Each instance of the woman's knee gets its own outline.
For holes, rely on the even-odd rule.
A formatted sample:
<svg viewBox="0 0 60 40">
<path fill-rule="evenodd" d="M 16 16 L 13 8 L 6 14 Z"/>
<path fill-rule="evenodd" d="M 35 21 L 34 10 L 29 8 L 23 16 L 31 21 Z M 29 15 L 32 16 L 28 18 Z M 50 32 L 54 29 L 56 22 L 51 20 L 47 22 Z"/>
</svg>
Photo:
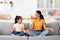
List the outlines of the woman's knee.
<svg viewBox="0 0 60 40">
<path fill-rule="evenodd" d="M 50 30 L 46 30 L 44 31 L 48 33 L 49 31 Z"/>
<path fill-rule="evenodd" d="M 45 30 L 41 33 L 46 34 L 50 33 L 49 32 L 49 30 Z"/>
</svg>

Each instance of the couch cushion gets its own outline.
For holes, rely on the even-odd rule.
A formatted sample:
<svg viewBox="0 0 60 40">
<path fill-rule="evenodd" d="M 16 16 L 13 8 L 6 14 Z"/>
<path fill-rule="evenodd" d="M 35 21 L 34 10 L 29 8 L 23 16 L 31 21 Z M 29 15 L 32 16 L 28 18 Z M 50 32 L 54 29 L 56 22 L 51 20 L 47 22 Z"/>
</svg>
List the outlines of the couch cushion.
<svg viewBox="0 0 60 40">
<path fill-rule="evenodd" d="M 47 23 L 46 26 L 50 28 L 54 28 L 55 30 L 55 32 L 51 32 L 50 30 L 49 35 L 58 35 L 59 33 L 59 26 L 58 22 L 50 22 L 52 23 Z"/>
<path fill-rule="evenodd" d="M 23 23 L 25 27 L 25 29 L 29 29 L 29 24 L 31 23 Z"/>
<path fill-rule="evenodd" d="M 7 35 L 11 34 L 10 30 L 13 26 L 13 23 L 9 22 L 0 22 L 0 35 Z"/>
</svg>

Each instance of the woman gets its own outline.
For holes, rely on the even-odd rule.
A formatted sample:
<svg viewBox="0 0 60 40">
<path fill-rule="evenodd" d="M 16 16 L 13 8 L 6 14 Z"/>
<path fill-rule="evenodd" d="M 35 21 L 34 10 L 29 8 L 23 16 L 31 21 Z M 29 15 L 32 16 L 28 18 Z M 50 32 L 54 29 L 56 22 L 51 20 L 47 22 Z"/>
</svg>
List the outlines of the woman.
<svg viewBox="0 0 60 40">
<path fill-rule="evenodd" d="M 33 22 L 32 27 L 29 27 L 31 28 L 27 30 L 29 35 L 32 36 L 38 35 L 41 36 L 46 36 L 48 34 L 49 30 L 53 32 L 54 32 L 54 29 L 52 28 L 47 28 L 45 22 L 45 21 L 43 16 L 39 10 L 37 10 L 35 14 L 35 19 L 33 19 L 32 24 Z M 43 29 L 44 27 L 44 31 L 42 31 Z M 33 30 L 33 31 L 32 32 L 32 30 Z"/>
</svg>

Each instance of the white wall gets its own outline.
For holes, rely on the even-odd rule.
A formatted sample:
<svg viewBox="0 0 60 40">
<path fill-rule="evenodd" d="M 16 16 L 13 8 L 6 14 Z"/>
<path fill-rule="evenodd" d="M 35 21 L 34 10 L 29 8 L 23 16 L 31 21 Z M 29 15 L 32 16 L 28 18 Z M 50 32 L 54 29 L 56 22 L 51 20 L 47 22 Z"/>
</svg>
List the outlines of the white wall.
<svg viewBox="0 0 60 40">
<path fill-rule="evenodd" d="M 10 14 L 11 10 L 11 7 L 9 3 L 9 0 L 7 2 L 7 4 L 1 3 L 0 4 L 0 14 Z M 4 2 L 4 0 L 0 0 L 0 2 Z"/>
<path fill-rule="evenodd" d="M 55 0 L 55 8 L 60 8 L 60 0 Z"/>
<path fill-rule="evenodd" d="M 14 4 L 13 11 L 12 9 L 12 14 L 10 14 L 14 17 L 13 18 L 17 15 L 20 15 L 24 17 L 30 17 L 28 16 L 33 15 L 37 8 L 37 0 L 13 0 Z"/>
<path fill-rule="evenodd" d="M 0 16 L 2 14 L 8 14 L 12 16 L 12 19 L 14 19 L 16 15 L 20 15 L 24 17 L 29 17 L 29 16 L 34 14 L 34 13 L 37 8 L 37 0 L 6 0 L 8 3 L 7 4 L 3 4 L 2 2 L 2 5 L 0 2 Z M 9 3 L 11 1 L 13 1 L 13 7 L 11 11 L 11 5 Z M 1 0 L 0 1 L 1 2 L 1 1 L 4 2 L 4 0 Z"/>
</svg>

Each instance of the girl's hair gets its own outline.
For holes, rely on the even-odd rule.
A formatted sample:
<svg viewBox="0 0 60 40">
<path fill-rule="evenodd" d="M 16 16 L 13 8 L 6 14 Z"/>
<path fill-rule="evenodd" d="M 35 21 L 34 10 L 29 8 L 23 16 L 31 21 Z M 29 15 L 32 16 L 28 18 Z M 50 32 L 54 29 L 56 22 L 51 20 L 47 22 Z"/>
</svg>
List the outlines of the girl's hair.
<svg viewBox="0 0 60 40">
<path fill-rule="evenodd" d="M 36 12 L 39 14 L 41 19 L 44 19 L 44 17 L 41 12 L 42 11 L 37 10 Z"/>
<path fill-rule="evenodd" d="M 22 21 L 22 17 L 20 16 L 16 16 L 15 18 L 15 22 L 16 24 L 18 20 L 21 19 Z"/>
</svg>

